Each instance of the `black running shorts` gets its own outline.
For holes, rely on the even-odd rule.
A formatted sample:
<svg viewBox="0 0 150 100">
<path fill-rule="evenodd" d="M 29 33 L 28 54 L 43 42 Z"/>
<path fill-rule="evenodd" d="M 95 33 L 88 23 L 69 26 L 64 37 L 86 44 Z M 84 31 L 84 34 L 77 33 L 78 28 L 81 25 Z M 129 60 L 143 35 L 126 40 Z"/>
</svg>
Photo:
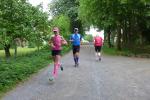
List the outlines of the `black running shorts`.
<svg viewBox="0 0 150 100">
<path fill-rule="evenodd" d="M 61 55 L 61 50 L 52 50 L 52 56 Z"/>
<path fill-rule="evenodd" d="M 101 46 L 95 46 L 95 51 L 97 52 L 101 52 Z"/>
<path fill-rule="evenodd" d="M 72 47 L 73 51 L 73 55 L 74 54 L 80 51 L 80 46 L 74 46 Z"/>
</svg>

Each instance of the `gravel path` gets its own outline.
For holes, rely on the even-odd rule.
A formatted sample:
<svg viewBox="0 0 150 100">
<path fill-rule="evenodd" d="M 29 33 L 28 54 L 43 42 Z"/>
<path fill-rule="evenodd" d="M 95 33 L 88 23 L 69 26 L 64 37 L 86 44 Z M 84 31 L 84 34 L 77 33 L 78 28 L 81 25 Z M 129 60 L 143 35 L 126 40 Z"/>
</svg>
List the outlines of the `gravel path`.
<svg viewBox="0 0 150 100">
<path fill-rule="evenodd" d="M 63 65 L 64 67 L 64 71 L 59 73 L 59 77 L 56 79 L 54 83 L 52 83 L 48 81 L 49 73 L 52 69 L 53 65 L 49 65 L 47 68 L 43 69 L 38 73 L 32 76 L 30 79 L 16 87 L 15 89 L 7 93 L 2 99 L 3 100 L 150 100 L 150 59 L 135 58 L 131 58 L 118 56 L 113 56 L 103 55 L 102 61 L 100 62 L 95 61 L 94 50 L 95 49 L 91 46 L 83 46 L 81 49 L 80 62 L 80 66 L 77 68 L 73 67 L 73 65 L 72 52 L 69 53 L 62 58 Z"/>
</svg>

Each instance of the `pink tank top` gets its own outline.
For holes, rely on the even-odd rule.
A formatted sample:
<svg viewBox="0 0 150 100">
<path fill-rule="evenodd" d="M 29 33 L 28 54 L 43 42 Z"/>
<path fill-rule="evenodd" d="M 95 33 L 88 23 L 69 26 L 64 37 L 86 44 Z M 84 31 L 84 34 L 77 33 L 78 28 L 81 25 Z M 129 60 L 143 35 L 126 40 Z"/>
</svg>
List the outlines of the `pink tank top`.
<svg viewBox="0 0 150 100">
<path fill-rule="evenodd" d="M 95 40 L 94 45 L 97 46 L 102 46 L 102 38 L 99 36 L 97 36 L 93 39 Z"/>
<path fill-rule="evenodd" d="M 62 40 L 61 36 L 59 35 L 54 35 L 54 37 L 52 37 L 53 44 L 55 47 L 51 49 L 54 50 L 61 50 Z"/>
</svg>

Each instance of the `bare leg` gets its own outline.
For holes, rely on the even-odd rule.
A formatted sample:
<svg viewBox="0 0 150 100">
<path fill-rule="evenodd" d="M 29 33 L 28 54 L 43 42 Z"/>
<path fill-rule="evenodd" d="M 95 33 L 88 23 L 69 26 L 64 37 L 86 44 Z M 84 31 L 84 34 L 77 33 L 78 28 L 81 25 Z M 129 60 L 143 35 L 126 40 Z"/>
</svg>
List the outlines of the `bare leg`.
<svg viewBox="0 0 150 100">
<path fill-rule="evenodd" d="M 75 64 L 76 64 L 77 60 L 76 62 L 76 54 L 73 54 L 73 56 Z"/>
<path fill-rule="evenodd" d="M 57 62 L 56 64 L 57 60 L 56 56 L 53 57 L 54 64 L 53 73 L 52 73 L 54 78 L 58 77 L 57 76 Z"/>
<path fill-rule="evenodd" d="M 75 56 L 76 60 L 76 64 L 78 67 L 79 62 L 78 64 L 79 56 L 79 52 L 76 52 Z"/>
<path fill-rule="evenodd" d="M 96 60 L 98 60 L 98 52 L 96 50 L 95 55 Z"/>
<path fill-rule="evenodd" d="M 100 62 L 101 60 L 101 52 L 98 52 L 98 56 Z"/>
<path fill-rule="evenodd" d="M 61 56 L 60 55 L 56 55 L 56 63 L 58 64 L 58 68 L 59 68 L 61 64 L 60 63 Z"/>
</svg>

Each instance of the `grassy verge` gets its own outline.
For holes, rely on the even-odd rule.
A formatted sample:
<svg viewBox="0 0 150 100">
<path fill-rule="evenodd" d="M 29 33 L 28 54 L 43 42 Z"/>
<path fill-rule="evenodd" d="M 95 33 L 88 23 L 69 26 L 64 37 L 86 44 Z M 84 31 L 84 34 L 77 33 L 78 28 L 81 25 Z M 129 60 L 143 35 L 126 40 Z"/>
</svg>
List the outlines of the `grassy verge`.
<svg viewBox="0 0 150 100">
<path fill-rule="evenodd" d="M 45 49 L 41 49 L 39 52 L 37 51 L 31 53 L 23 56 L 17 57 L 16 59 L 12 58 L 10 59 L 9 63 L 5 61 L 1 61 L 0 68 L 0 97 L 7 91 L 14 87 L 17 84 L 22 81 L 28 78 L 31 74 L 35 73 L 39 70 L 47 66 L 51 61 L 50 57 L 49 59 L 50 54 L 51 54 L 49 49 L 47 48 L 43 48 Z M 63 50 L 63 54 L 64 54 L 70 50 L 70 47 L 65 47 Z"/>
<path fill-rule="evenodd" d="M 18 49 L 17 56 L 22 56 L 27 55 L 27 54 L 35 51 L 36 50 L 38 49 L 36 48 L 23 48 L 19 47 L 18 46 L 17 51 Z M 5 57 L 5 53 L 4 50 L 0 50 L 0 57 L 3 57 L 1 58 Z M 14 56 L 14 49 L 10 49 L 11 56 Z"/>
<path fill-rule="evenodd" d="M 125 49 L 123 49 L 120 51 L 119 51 L 115 48 L 108 48 L 108 46 L 104 46 L 103 48 L 103 52 L 106 54 L 113 55 L 119 55 L 131 57 L 137 57 L 146 58 L 150 58 L 150 50 L 149 46 L 144 48 L 140 47 L 142 48 L 138 47 L 140 48 Z"/>
<path fill-rule="evenodd" d="M 127 50 L 119 51 L 115 48 L 110 48 L 106 46 L 103 47 L 103 51 L 105 54 L 114 55 L 128 55 L 133 54 L 131 52 Z"/>
</svg>

